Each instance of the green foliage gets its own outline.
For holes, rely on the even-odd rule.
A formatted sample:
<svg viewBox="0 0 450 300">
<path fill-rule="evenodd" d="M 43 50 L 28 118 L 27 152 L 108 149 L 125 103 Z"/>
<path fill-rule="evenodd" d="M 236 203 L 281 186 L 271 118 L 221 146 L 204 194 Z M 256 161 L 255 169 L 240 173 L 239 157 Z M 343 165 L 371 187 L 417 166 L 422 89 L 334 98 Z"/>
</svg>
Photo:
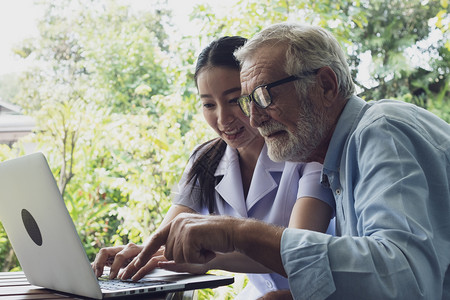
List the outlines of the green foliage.
<svg viewBox="0 0 450 300">
<path fill-rule="evenodd" d="M 5 100 L 13 98 L 15 94 L 17 94 L 18 88 L 19 90 L 19 85 L 20 83 L 16 74 L 7 74 L 5 75 L 1 75 L 0 78 L 0 100 Z"/>
<path fill-rule="evenodd" d="M 265 1 L 253 0 L 241 0 L 222 17 L 218 17 L 207 4 L 198 5 L 195 9 L 192 15 L 192 19 L 199 21 L 202 25 L 202 32 L 208 33 L 207 37 L 219 37 L 223 35 L 240 35 L 246 37 L 250 37 L 268 25 L 284 21 L 303 22 L 318 25 L 328 29 L 332 29 L 336 34 L 339 40 L 343 42 L 348 42 L 348 38 L 352 29 L 359 23 L 365 21 L 365 17 L 359 7 L 359 2 L 349 1 L 341 1 L 338 3 L 328 0 L 304 1 L 264 0 Z"/>
<path fill-rule="evenodd" d="M 363 95 L 369 99 L 390 98 L 398 97 L 406 92 L 414 94 L 417 87 L 411 83 L 411 79 L 420 79 L 416 76 L 424 69 L 431 70 L 431 64 L 436 64 L 439 59 L 435 54 L 445 45 L 441 42 L 433 43 L 427 41 L 435 29 L 429 25 L 430 20 L 436 16 L 441 8 L 439 1 L 428 1 L 427 6 L 420 0 L 408 1 L 397 0 L 389 1 L 376 0 L 362 2 L 368 22 L 364 26 L 364 31 L 353 31 L 352 39 L 357 47 L 357 52 L 350 57 L 354 60 L 358 60 L 359 53 L 371 53 L 372 67 L 369 72 L 373 88 L 366 88 L 362 82 L 358 82 L 363 89 Z M 446 69 L 436 72 L 429 72 L 422 75 L 435 77 L 440 74 L 448 74 L 448 63 L 440 64 Z M 425 62 L 420 60 L 424 57 L 429 57 Z"/>
<path fill-rule="evenodd" d="M 12 271 L 17 270 L 19 265 L 5 231 L 2 224 L 0 222 L 0 271 L 4 272 L 5 271 Z M 18 156 L 23 155 L 23 151 L 21 149 L 21 142 L 17 143 L 11 148 L 4 144 L 0 144 L 0 162 L 9 159 L 14 158 Z"/>
<path fill-rule="evenodd" d="M 118 1 L 104 0 L 44 1 L 45 14 L 39 25 L 40 38 L 26 41 L 14 50 L 19 57 L 35 57 L 38 63 L 19 77 L 20 85 L 11 84 L 12 89 L 2 89 L 0 95 L 15 96 L 14 101 L 36 119 L 36 131 L 10 148 L 0 144 L 0 161 L 25 154 L 25 143 L 32 143 L 46 155 L 90 260 L 100 247 L 131 242 L 141 243 L 158 227 L 171 203 L 171 189 L 178 181 L 194 145 L 215 136 L 200 114 L 193 74 L 197 53 L 213 39 L 225 35 L 251 36 L 269 24 L 284 21 L 304 22 L 322 26 L 333 32 L 349 55 L 349 61 L 353 74 L 367 75 L 366 81 L 355 81 L 364 99 L 393 98 L 418 104 L 450 122 L 449 87 L 450 50 L 448 2 L 444 0 L 419 1 L 383 0 L 334 1 L 326 0 L 301 1 L 265 0 L 240 0 L 226 12 L 218 13 L 207 2 L 197 4 L 191 15 L 191 22 L 199 25 L 201 31 L 172 40 L 170 34 L 171 12 L 166 10 L 164 1 L 153 1 L 151 9 L 136 11 Z M 199 291 L 199 299 L 231 299 L 246 285 L 246 276 L 238 276 L 234 286 L 220 289 Z M 3 271 L 18 267 L 2 226 L 0 228 L 0 259 Z M 369 66 L 361 68 L 363 54 L 369 59 Z M 438 32 L 441 38 L 431 41 L 430 37 Z"/>
<path fill-rule="evenodd" d="M 212 299 L 231 300 L 235 298 L 244 288 L 248 282 L 248 278 L 243 274 L 231 274 L 228 272 L 218 270 L 214 270 L 207 273 L 218 275 L 234 276 L 235 281 L 232 285 L 224 286 L 213 289 L 204 289 L 198 291 L 198 299 L 207 299 L 211 300 Z"/>
<path fill-rule="evenodd" d="M 167 94 L 168 86 L 168 77 L 165 72 L 168 60 L 165 53 L 167 36 L 163 29 L 163 17 L 168 13 L 160 10 L 153 14 L 146 13 L 132 14 L 127 7 L 115 5 L 114 2 L 109 2 L 105 9 L 89 9 L 87 13 L 83 13 L 80 17 L 81 22 L 78 34 L 80 44 L 84 47 L 83 55 L 86 59 L 85 67 L 87 72 L 92 75 L 97 89 L 103 89 L 106 94 L 106 102 L 116 110 L 122 112 L 132 111 L 138 108 L 146 108 L 152 104 L 150 97 L 154 95 Z"/>
</svg>

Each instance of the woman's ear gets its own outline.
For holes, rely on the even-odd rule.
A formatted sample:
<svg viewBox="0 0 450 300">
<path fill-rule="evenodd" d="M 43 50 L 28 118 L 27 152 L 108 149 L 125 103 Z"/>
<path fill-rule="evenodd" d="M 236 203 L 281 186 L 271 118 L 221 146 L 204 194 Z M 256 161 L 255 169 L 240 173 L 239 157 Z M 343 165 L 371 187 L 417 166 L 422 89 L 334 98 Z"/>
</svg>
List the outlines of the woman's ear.
<svg viewBox="0 0 450 300">
<path fill-rule="evenodd" d="M 319 96 L 323 99 L 322 102 L 325 107 L 329 107 L 333 105 L 335 100 L 337 99 L 339 94 L 337 78 L 335 73 L 330 67 L 326 66 L 320 69 L 317 73 L 317 81 L 320 94 Z"/>
</svg>

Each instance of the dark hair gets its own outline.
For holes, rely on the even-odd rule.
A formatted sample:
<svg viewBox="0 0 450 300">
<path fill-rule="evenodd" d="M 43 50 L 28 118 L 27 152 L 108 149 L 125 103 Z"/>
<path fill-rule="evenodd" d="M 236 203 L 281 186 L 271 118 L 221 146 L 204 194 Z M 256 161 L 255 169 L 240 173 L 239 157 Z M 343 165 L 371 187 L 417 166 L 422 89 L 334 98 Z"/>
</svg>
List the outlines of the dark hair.
<svg viewBox="0 0 450 300">
<path fill-rule="evenodd" d="M 244 45 L 247 39 L 239 36 L 224 36 L 212 42 L 206 47 L 201 52 L 198 57 L 194 75 L 194 79 L 197 86 L 197 80 L 199 75 L 201 71 L 207 68 L 218 67 L 227 67 L 233 69 L 240 70 L 240 65 L 234 55 L 235 50 L 239 48 Z"/>
<path fill-rule="evenodd" d="M 192 193 L 197 181 L 200 188 L 200 200 L 203 206 L 207 207 L 210 214 L 214 213 L 215 186 L 222 178 L 216 179 L 214 174 L 221 159 L 226 149 L 227 143 L 220 138 L 215 138 L 199 146 L 192 155 L 195 156 L 200 150 L 204 149 L 193 164 L 188 174 L 188 180 L 193 183 L 191 193 Z M 201 71 L 208 68 L 219 67 L 226 67 L 237 70 L 241 69 L 239 63 L 234 56 L 234 51 L 245 44 L 246 39 L 239 36 L 224 36 L 212 42 L 205 48 L 201 52 L 198 57 L 194 75 L 195 82 L 197 86 L 197 79 Z"/>
</svg>

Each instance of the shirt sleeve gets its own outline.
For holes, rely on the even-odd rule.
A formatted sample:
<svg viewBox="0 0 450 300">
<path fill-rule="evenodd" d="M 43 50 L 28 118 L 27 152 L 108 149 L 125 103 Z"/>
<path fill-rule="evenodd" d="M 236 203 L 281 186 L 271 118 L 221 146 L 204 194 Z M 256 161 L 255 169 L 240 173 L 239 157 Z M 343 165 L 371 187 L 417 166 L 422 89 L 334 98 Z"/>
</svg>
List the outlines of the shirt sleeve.
<svg viewBox="0 0 450 300">
<path fill-rule="evenodd" d="M 338 208 L 344 211 L 338 221 L 343 231 L 344 236 L 336 237 L 299 229 L 285 229 L 281 242 L 281 255 L 295 299 L 441 299 L 449 267 L 450 232 L 449 209 L 448 159 L 442 144 L 437 143 L 425 132 L 414 129 L 403 120 L 399 123 L 381 118 L 365 126 L 348 141 L 348 146 L 344 151 L 344 162 L 341 166 L 340 200 L 335 201 Z"/>
<path fill-rule="evenodd" d="M 297 199 L 304 197 L 311 197 L 316 198 L 330 205 L 335 213 L 335 201 L 332 193 L 330 189 L 323 186 L 320 182 L 322 169 L 322 164 L 315 162 L 312 162 L 303 164 L 302 173 L 300 177 L 298 186 Z"/>
</svg>

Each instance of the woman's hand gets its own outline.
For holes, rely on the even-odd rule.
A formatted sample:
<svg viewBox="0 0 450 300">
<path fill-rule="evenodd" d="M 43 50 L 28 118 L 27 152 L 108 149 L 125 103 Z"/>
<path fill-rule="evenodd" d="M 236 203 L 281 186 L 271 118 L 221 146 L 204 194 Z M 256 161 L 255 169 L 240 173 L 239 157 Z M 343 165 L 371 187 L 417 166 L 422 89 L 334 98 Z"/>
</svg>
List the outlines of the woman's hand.
<svg viewBox="0 0 450 300">
<path fill-rule="evenodd" d="M 116 277 L 118 272 L 121 268 L 126 267 L 133 258 L 140 253 L 144 246 L 139 246 L 133 243 L 130 243 L 125 246 L 119 246 L 102 248 L 98 253 L 92 265 L 95 275 L 98 277 L 102 276 L 105 266 L 111 267 L 109 277 L 112 279 Z"/>
<path fill-rule="evenodd" d="M 167 259 L 162 255 L 164 252 L 164 247 L 161 247 L 147 262 L 139 271 L 143 274 L 147 274 L 156 268 L 159 267 L 159 264 L 167 262 Z M 123 279 L 122 276 L 124 270 L 119 274 L 118 278 Z"/>
</svg>

